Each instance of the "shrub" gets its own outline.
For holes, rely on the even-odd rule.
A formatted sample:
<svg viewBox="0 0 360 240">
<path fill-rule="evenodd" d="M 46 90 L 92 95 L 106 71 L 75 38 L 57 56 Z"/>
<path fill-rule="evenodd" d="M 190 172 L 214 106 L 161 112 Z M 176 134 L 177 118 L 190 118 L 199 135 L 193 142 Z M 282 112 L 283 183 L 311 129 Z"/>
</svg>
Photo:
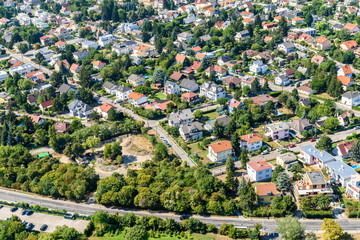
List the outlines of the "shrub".
<svg viewBox="0 0 360 240">
<path fill-rule="evenodd" d="M 309 210 L 311 211 L 303 211 L 303 213 L 304 217 L 309 218 L 313 218 L 311 219 L 317 218 L 321 219 L 326 218 L 332 218 L 333 216 L 333 210 L 317 211 L 313 211 Z"/>
</svg>

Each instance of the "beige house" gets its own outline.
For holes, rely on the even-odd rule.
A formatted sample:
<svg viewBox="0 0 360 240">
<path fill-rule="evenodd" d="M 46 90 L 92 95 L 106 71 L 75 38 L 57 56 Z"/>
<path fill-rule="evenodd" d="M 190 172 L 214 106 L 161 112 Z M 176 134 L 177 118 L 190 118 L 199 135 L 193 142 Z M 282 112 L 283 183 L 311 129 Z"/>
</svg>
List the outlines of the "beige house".
<svg viewBox="0 0 360 240">
<path fill-rule="evenodd" d="M 226 161 L 229 155 L 233 155 L 233 149 L 230 141 L 225 140 L 219 142 L 213 143 L 209 145 L 209 149 L 208 158 L 213 162 L 219 162 Z"/>
<path fill-rule="evenodd" d="M 286 169 L 291 167 L 293 165 L 297 163 L 297 158 L 295 154 L 291 152 L 286 152 L 288 153 L 280 154 L 280 155 L 276 157 L 276 164 L 281 166 Z"/>
</svg>

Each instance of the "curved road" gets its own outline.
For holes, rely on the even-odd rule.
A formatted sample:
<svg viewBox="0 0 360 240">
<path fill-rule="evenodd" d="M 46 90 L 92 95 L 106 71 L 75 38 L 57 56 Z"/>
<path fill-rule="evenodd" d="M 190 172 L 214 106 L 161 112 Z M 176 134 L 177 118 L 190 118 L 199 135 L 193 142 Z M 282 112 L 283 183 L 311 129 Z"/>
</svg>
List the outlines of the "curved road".
<svg viewBox="0 0 360 240">
<path fill-rule="evenodd" d="M 73 213 L 78 213 L 82 215 L 90 215 L 97 211 L 105 211 L 111 214 L 119 213 L 117 214 L 123 215 L 127 213 L 133 213 L 138 216 L 154 216 L 164 218 L 172 218 L 180 222 L 180 215 L 168 212 L 159 212 L 130 209 L 107 208 L 101 205 L 96 204 L 78 203 L 60 200 L 56 200 L 26 193 L 13 191 L 4 189 L 0 189 L 0 200 L 14 203 L 25 202 L 31 205 L 39 205 L 51 209 L 66 210 Z M 276 226 L 277 228 L 276 220 L 272 219 L 254 219 L 238 217 L 206 216 L 194 215 L 192 217 L 196 218 L 208 224 L 214 224 L 217 228 L 223 223 L 234 224 L 235 226 L 252 227 L 257 223 L 263 224 L 264 231 L 271 233 L 276 232 Z M 345 231 L 353 233 L 360 232 L 360 220 L 342 220 L 337 220 Z M 322 220 L 305 220 L 301 219 L 300 221 L 304 223 L 307 231 L 319 231 L 321 228 Z"/>
</svg>

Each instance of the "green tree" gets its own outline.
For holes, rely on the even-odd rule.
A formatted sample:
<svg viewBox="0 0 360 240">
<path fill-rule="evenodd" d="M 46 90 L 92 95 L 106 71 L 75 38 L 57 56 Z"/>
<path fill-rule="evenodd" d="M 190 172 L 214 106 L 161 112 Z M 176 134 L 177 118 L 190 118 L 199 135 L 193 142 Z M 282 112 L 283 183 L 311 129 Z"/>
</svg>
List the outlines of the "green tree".
<svg viewBox="0 0 360 240">
<path fill-rule="evenodd" d="M 339 224 L 333 219 L 329 219 L 325 218 L 321 227 L 321 230 L 325 231 L 325 233 L 323 235 L 324 240 L 336 240 L 340 239 L 343 235 L 343 230 Z"/>
<path fill-rule="evenodd" d="M 324 123 L 324 127 L 329 130 L 336 130 L 338 128 L 339 124 L 339 120 L 337 118 L 333 117 L 330 117 L 326 119 Z"/>
<path fill-rule="evenodd" d="M 234 191 L 235 189 L 235 166 L 233 157 L 230 155 L 229 155 L 226 162 L 226 176 L 225 183 L 227 187 L 230 191 Z"/>
<path fill-rule="evenodd" d="M 160 83 L 164 84 L 167 78 L 165 73 L 163 69 L 161 68 L 157 68 L 154 72 L 152 79 L 155 83 Z"/>
<path fill-rule="evenodd" d="M 246 149 L 247 148 L 243 148 L 241 152 L 240 157 L 241 166 L 244 170 L 246 167 L 246 165 L 249 161 L 248 153 Z M 240 144 L 239 142 L 238 144 Z"/>
<path fill-rule="evenodd" d="M 19 43 L 17 47 L 21 54 L 25 54 L 29 49 L 28 46 L 28 44 L 24 43 Z"/>
<path fill-rule="evenodd" d="M 286 191 L 291 189 L 291 181 L 288 176 L 286 172 L 284 171 L 283 171 L 279 173 L 276 179 L 276 186 L 277 190 L 282 191 L 280 192 Z"/>
<path fill-rule="evenodd" d="M 350 158 L 357 161 L 357 162 L 360 161 L 360 143 L 359 141 L 355 141 L 351 149 L 349 156 Z"/>
<path fill-rule="evenodd" d="M 225 132 L 225 128 L 222 124 L 217 121 L 216 120 L 213 130 L 213 135 L 217 138 L 219 139 L 223 137 Z"/>
<path fill-rule="evenodd" d="M 90 148 L 94 154 L 94 152 L 95 148 L 99 147 L 101 145 L 101 141 L 100 138 L 92 136 L 90 136 L 90 138 L 89 136 L 83 144 L 83 147 L 86 148 Z"/>
<path fill-rule="evenodd" d="M 285 170 L 281 165 L 277 165 L 274 170 L 272 174 L 271 182 L 272 180 L 272 182 L 276 182 L 276 181 L 278 177 L 279 173 L 283 172 Z"/>
<path fill-rule="evenodd" d="M 300 240 L 304 239 L 305 235 L 305 225 L 300 222 L 298 218 L 289 216 L 288 216 L 281 220 L 276 220 L 278 226 L 276 229 L 279 233 L 281 237 L 281 239 L 288 240 Z"/>
<path fill-rule="evenodd" d="M 199 110 L 196 110 L 193 114 L 193 115 L 196 120 L 200 120 L 203 116 L 203 112 L 202 111 L 198 109 Z"/>
<path fill-rule="evenodd" d="M 324 150 L 328 152 L 331 152 L 332 150 L 332 141 L 330 137 L 326 136 L 322 136 L 316 145 L 316 149 L 317 148 L 320 150 Z"/>
</svg>

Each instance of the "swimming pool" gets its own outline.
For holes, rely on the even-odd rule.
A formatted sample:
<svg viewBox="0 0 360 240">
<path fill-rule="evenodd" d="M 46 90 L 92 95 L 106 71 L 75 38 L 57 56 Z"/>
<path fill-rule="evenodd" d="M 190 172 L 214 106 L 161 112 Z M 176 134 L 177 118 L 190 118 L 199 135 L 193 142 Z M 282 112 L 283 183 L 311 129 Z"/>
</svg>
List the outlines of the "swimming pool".
<svg viewBox="0 0 360 240">
<path fill-rule="evenodd" d="M 360 167 L 360 165 L 359 164 L 351 166 L 353 169 L 356 169 Z"/>
</svg>

